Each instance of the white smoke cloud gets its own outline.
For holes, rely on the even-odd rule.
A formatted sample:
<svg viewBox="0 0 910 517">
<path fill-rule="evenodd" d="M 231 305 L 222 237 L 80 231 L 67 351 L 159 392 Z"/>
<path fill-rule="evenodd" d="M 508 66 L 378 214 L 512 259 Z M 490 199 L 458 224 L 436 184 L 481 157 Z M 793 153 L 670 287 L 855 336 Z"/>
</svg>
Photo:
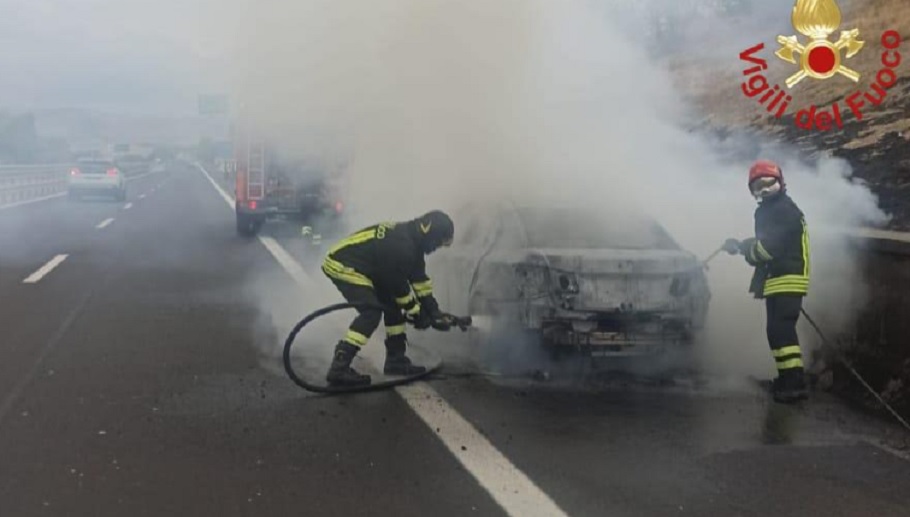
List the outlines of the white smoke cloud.
<svg viewBox="0 0 910 517">
<path fill-rule="evenodd" d="M 603 3 L 581 1 L 507 0 L 464 2 L 437 0 L 380 0 L 365 2 L 314 0 L 297 2 L 256 2 L 248 32 L 238 40 L 236 94 L 271 140 L 299 156 L 340 161 L 347 166 L 349 205 L 357 222 L 368 224 L 380 219 L 409 218 L 432 208 L 453 209 L 478 195 L 507 196 L 521 201 L 550 202 L 570 200 L 582 206 L 642 208 L 661 220 L 683 246 L 704 257 L 716 249 L 725 238 L 750 236 L 755 205 L 747 190 L 745 179 L 752 153 L 741 160 L 721 159 L 709 138 L 681 129 L 690 114 L 667 72 L 656 65 L 640 42 L 623 29 L 624 20 L 610 15 Z M 883 217 L 868 189 L 849 180 L 849 169 L 841 162 L 825 159 L 807 165 L 781 148 L 758 146 L 763 157 L 780 160 L 792 195 L 806 214 L 811 234 L 813 291 L 805 306 L 831 325 L 848 321 L 850 303 L 863 295 L 856 264 L 844 239 L 830 229 L 882 221 Z M 714 300 L 703 348 L 707 367 L 765 375 L 774 371 L 764 336 L 764 308 L 746 293 L 751 272 L 740 257 L 720 256 L 711 263 L 710 277 Z M 723 50 L 733 57 L 742 49 L 738 39 Z"/>
</svg>

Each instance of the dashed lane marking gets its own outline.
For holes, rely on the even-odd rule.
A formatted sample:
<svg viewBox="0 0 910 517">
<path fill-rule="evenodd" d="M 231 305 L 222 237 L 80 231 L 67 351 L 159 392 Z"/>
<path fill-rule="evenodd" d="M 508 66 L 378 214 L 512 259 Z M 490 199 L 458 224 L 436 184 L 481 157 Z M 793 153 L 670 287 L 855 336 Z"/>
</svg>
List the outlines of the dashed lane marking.
<svg viewBox="0 0 910 517">
<path fill-rule="evenodd" d="M 560 517 L 568 515 L 556 503 L 488 441 L 432 388 L 425 383 L 415 383 L 410 385 L 396 388 L 397 392 L 430 429 L 439 431 L 434 433 L 462 465 L 510 516 L 539 516 Z M 273 238 L 260 236 L 259 240 L 288 274 L 304 289 L 312 286 L 312 280 L 299 263 Z M 230 207 L 234 206 L 233 200 L 202 166 L 196 165 Z"/>
<path fill-rule="evenodd" d="M 130 176 L 125 178 L 125 181 L 129 182 L 133 181 L 149 176 L 153 174 L 157 174 L 160 172 L 146 172 L 148 173 L 138 174 L 140 175 Z"/>
<path fill-rule="evenodd" d="M 98 229 L 102 229 L 108 226 L 112 223 L 114 222 L 114 218 L 108 218 L 100 223 L 95 227 Z"/>
<path fill-rule="evenodd" d="M 28 284 L 33 284 L 38 282 L 52 271 L 64 261 L 69 256 L 66 254 L 61 254 L 56 256 L 30 276 L 23 280 L 23 283 Z"/>
<path fill-rule="evenodd" d="M 130 202 L 124 205 L 123 210 L 127 210 L 131 208 L 132 208 L 133 204 L 134 203 Z"/>
</svg>

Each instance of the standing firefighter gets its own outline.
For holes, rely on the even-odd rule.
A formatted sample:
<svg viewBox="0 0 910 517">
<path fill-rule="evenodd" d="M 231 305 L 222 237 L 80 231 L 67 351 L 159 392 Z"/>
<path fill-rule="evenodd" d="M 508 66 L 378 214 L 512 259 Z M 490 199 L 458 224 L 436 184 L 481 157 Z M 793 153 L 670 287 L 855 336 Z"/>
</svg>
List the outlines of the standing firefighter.
<svg viewBox="0 0 910 517">
<path fill-rule="evenodd" d="M 774 399 L 779 402 L 791 402 L 808 398 L 802 355 L 796 329 L 804 297 L 809 291 L 809 246 L 807 228 L 804 215 L 787 193 L 782 171 L 776 163 L 759 159 L 749 170 L 749 189 L 759 203 L 755 213 L 755 236 L 743 241 L 728 239 L 723 248 L 732 255 L 741 253 L 749 265 L 755 267 L 749 291 L 757 298 L 766 300 L 767 337 L 779 374 L 772 384 Z"/>
<path fill-rule="evenodd" d="M 372 383 L 370 376 L 358 373 L 350 365 L 361 347 L 365 346 L 383 318 L 386 331 L 386 357 L 383 371 L 387 375 L 413 375 L 425 372 L 425 367 L 413 365 L 407 355 L 406 323 L 410 323 L 419 329 L 433 328 L 446 332 L 453 324 L 453 317 L 441 312 L 433 294 L 432 284 L 425 270 L 425 256 L 442 246 L 447 247 L 451 245 L 454 233 L 453 221 L 445 213 L 433 210 L 416 219 L 398 223 L 390 222 L 373 225 L 346 237 L 329 250 L 322 269 L 349 302 L 369 302 L 385 307 L 360 309 L 343 338 L 336 344 L 334 359 L 325 378 L 332 385 L 363 385 Z"/>
</svg>

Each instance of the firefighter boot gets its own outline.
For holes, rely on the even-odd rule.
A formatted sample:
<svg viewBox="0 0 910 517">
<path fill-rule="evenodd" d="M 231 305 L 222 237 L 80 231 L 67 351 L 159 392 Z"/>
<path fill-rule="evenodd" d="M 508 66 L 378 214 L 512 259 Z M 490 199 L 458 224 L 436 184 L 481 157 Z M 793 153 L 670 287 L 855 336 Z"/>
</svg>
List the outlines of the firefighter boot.
<svg viewBox="0 0 910 517">
<path fill-rule="evenodd" d="M 804 372 L 802 368 L 794 368 L 790 369 L 782 370 L 772 384 L 772 393 L 775 401 L 782 403 L 791 403 L 808 398 L 808 389 L 806 384 Z"/>
<path fill-rule="evenodd" d="M 372 382 L 369 375 L 361 374 L 356 371 L 350 366 L 353 359 L 359 351 L 358 347 L 348 343 L 341 341 L 335 346 L 335 354 L 333 360 L 326 377 L 327 382 L 333 386 L 351 386 L 368 385 Z"/>
<path fill-rule="evenodd" d="M 386 358 L 384 366 L 384 374 L 389 375 L 399 375 L 408 376 L 420 374 L 425 372 L 426 368 L 422 366 L 413 365 L 410 359 L 406 356 L 407 340 L 404 334 L 392 336 L 387 338 L 385 342 L 386 350 Z"/>
</svg>

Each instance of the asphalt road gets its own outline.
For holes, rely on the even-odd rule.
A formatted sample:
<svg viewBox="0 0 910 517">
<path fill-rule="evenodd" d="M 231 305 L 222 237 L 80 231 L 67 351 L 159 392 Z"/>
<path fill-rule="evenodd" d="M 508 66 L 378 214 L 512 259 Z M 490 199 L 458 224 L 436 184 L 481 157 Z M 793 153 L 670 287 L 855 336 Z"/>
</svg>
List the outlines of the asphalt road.
<svg viewBox="0 0 910 517">
<path fill-rule="evenodd" d="M 1 516 L 214 515 L 386 515 L 771 516 L 907 516 L 910 506 L 910 463 L 880 445 L 896 432 L 888 423 L 873 421 L 821 395 L 803 408 L 780 407 L 756 389 L 724 392 L 630 382 L 587 391 L 561 384 L 485 378 L 458 360 L 433 379 L 395 390 L 347 396 L 320 396 L 299 390 L 283 374 L 277 352 L 294 318 L 319 304 L 308 295 L 325 287 L 304 244 L 289 235 L 246 240 L 235 237 L 232 212 L 209 178 L 192 166 L 180 166 L 130 182 L 129 204 L 102 200 L 71 202 L 60 198 L 0 211 L 0 506 Z"/>
</svg>

